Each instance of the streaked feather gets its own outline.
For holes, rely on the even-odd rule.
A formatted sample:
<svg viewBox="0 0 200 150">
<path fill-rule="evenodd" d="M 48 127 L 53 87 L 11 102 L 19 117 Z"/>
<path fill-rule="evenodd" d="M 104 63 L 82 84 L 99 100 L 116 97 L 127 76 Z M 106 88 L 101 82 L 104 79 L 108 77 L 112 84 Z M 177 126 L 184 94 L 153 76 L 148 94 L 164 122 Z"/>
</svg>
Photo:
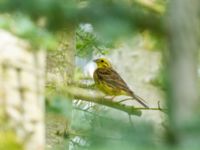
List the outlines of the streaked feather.
<svg viewBox="0 0 200 150">
<path fill-rule="evenodd" d="M 116 96 L 121 95 L 125 95 L 133 97 L 136 100 L 142 105 L 147 108 L 149 107 L 147 106 L 142 98 L 134 94 L 127 85 L 126 83 L 120 76 L 112 67 L 110 63 L 110 62 L 103 58 L 101 58 L 94 61 L 96 62 L 98 67 L 95 71 L 93 75 L 94 80 L 98 88 L 105 93 L 109 95 Z"/>
</svg>

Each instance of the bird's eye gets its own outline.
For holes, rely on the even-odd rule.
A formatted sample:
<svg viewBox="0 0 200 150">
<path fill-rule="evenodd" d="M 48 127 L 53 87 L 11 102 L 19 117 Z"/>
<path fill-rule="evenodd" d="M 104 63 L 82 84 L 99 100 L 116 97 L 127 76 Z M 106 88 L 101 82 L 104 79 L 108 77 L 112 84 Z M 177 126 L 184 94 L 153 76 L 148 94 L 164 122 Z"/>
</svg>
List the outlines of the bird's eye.
<svg viewBox="0 0 200 150">
<path fill-rule="evenodd" d="M 101 60 L 101 62 L 104 62 L 104 60 Z"/>
</svg>

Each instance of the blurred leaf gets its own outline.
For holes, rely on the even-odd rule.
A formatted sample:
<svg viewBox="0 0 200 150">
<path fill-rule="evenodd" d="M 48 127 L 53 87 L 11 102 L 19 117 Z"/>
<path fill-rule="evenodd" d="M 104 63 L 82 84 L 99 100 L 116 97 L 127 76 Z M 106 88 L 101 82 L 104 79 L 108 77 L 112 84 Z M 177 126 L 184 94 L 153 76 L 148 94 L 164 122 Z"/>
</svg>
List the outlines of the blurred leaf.
<svg viewBox="0 0 200 150">
<path fill-rule="evenodd" d="M 91 126 L 90 130 L 85 130 L 83 135 L 80 134 L 80 138 L 81 137 L 87 141 L 88 141 L 88 144 L 85 144 L 85 148 L 84 146 L 77 147 L 78 150 L 84 149 L 86 148 L 90 150 L 108 150 L 112 149 L 119 150 L 124 149 L 122 150 L 143 149 L 155 149 L 154 136 L 152 128 L 149 124 L 142 123 L 138 123 L 133 126 L 130 122 L 126 122 L 125 120 L 117 120 L 110 116 L 111 118 L 105 115 L 103 115 L 103 112 L 97 115 L 93 114 L 93 118 L 91 115 L 89 120 L 91 124 L 90 126 Z M 81 122 L 83 122 L 81 118 L 79 118 L 79 122 L 76 122 L 77 125 L 81 125 Z M 79 126 L 82 128 L 82 132 L 84 128 L 84 127 Z M 76 134 L 79 135 L 79 133 Z"/>
<path fill-rule="evenodd" d="M 156 86 L 161 88 L 162 90 L 166 91 L 167 89 L 167 83 L 166 72 L 164 68 L 164 66 L 162 66 L 159 71 L 157 75 L 154 79 L 150 81 L 150 83 Z"/>
<path fill-rule="evenodd" d="M 79 27 L 76 32 L 76 55 L 80 57 L 86 57 L 91 58 L 95 52 L 99 54 L 104 55 L 107 53 L 108 53 L 108 47 L 109 49 L 112 45 L 111 43 L 107 42 L 105 41 L 107 40 L 99 39 L 97 35 L 96 36 L 94 31 L 89 31 L 91 32 L 86 31 L 86 28 L 79 26 Z M 92 26 L 91 27 L 92 29 Z"/>
<path fill-rule="evenodd" d="M 44 28 L 38 26 L 27 16 L 23 14 L 19 13 L 17 14 L 12 16 L 4 14 L 1 15 L 0 20 L 0 27 L 5 29 L 18 36 L 24 39 L 29 41 L 34 49 L 34 50 L 43 49 L 52 50 L 56 49 L 58 43 L 56 41 L 56 36 Z"/>
<path fill-rule="evenodd" d="M 49 101 L 48 99 L 47 111 L 57 113 L 66 117 L 66 118 L 70 118 L 71 117 L 72 105 L 71 101 L 64 98 L 60 96 L 56 96 L 52 97 Z"/>
<path fill-rule="evenodd" d="M 22 146 L 17 139 L 16 135 L 11 131 L 3 131 L 3 133 L 0 129 L 0 149 L 3 150 L 7 149 L 8 150 L 20 150 L 24 148 Z"/>
</svg>

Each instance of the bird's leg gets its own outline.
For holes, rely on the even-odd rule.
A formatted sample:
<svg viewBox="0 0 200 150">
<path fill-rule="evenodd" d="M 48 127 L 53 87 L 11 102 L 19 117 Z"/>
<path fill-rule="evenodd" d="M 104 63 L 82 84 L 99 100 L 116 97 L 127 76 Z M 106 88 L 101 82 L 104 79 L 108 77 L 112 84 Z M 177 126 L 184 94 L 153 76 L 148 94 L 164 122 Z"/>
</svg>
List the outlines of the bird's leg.
<svg viewBox="0 0 200 150">
<path fill-rule="evenodd" d="M 102 105 L 103 103 L 103 101 L 109 98 L 108 97 L 107 95 L 104 95 L 102 99 L 100 101 Z"/>
<path fill-rule="evenodd" d="M 111 96 L 110 100 L 113 101 L 116 96 Z"/>
<path fill-rule="evenodd" d="M 117 96 L 106 96 L 108 95 L 104 96 L 105 99 L 109 99 L 109 100 L 113 101 L 113 99 Z"/>
</svg>

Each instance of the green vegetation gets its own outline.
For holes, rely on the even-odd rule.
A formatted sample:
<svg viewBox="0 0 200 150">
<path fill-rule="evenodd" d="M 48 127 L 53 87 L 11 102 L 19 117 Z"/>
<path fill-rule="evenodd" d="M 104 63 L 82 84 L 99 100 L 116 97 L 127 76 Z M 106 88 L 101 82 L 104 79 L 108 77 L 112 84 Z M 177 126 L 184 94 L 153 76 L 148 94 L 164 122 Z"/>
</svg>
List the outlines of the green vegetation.
<svg viewBox="0 0 200 150">
<path fill-rule="evenodd" d="M 57 131 L 56 126 L 51 133 L 62 138 L 62 140 L 69 142 L 66 147 L 71 146 L 73 150 L 85 149 L 92 150 L 122 150 L 169 149 L 189 149 L 194 150 L 199 148 L 200 127 L 199 124 L 199 113 L 198 90 L 197 86 L 199 78 L 197 71 L 199 67 L 198 57 L 199 47 L 198 43 L 199 39 L 198 27 L 200 20 L 198 12 L 200 9 L 198 0 L 194 0 L 194 4 L 191 2 L 176 0 L 172 1 L 164 0 L 154 0 L 148 2 L 144 0 L 28 0 L 24 1 L 20 0 L 0 0 L 0 28 L 6 30 L 30 43 L 33 50 L 46 50 L 47 54 L 47 79 L 45 96 L 46 100 L 46 114 L 52 113 L 62 117 L 67 120 L 66 129 Z M 99 93 L 95 88 L 93 84 L 93 80 L 83 71 L 87 70 L 83 66 L 85 66 L 95 57 L 115 57 L 117 68 L 123 66 L 127 69 L 124 74 L 128 74 L 130 81 L 130 85 L 134 81 L 140 83 L 133 88 L 141 87 L 145 89 L 142 94 L 148 98 L 153 96 L 165 99 L 166 103 L 161 100 L 156 99 L 149 110 L 138 107 L 126 107 L 126 103 L 117 103 L 110 101 Z M 130 70 L 131 66 L 139 64 L 141 59 L 149 59 L 148 55 L 143 55 L 146 57 L 141 58 L 135 49 L 141 52 L 157 53 L 161 55 L 160 64 L 156 71 L 149 69 L 156 74 L 149 80 L 134 80 L 134 73 Z M 0 127 L 0 149 L 21 149 L 12 133 L 3 133 Z M 121 45 L 133 42 L 129 46 L 129 50 L 119 51 L 119 57 L 112 55 Z M 142 117 L 136 117 L 136 110 L 142 110 Z M 149 68 L 154 67 L 146 63 L 138 66 L 142 69 L 149 65 Z M 157 95 L 145 94 L 152 90 L 152 92 L 159 91 Z M 122 63 L 122 54 L 127 56 L 127 61 Z M 159 117 L 153 119 L 149 118 L 148 113 Z M 62 37 L 63 34 L 70 35 L 75 35 L 70 37 Z M 126 62 L 130 62 L 134 62 L 127 67 Z M 51 149 L 56 149 L 50 141 Z M 165 104 L 160 106 L 160 101 Z M 74 68 L 77 60 L 78 65 Z M 63 43 L 64 47 L 60 48 Z M 129 56 L 133 59 L 129 60 Z M 49 77 L 53 75 L 53 79 Z"/>
</svg>

